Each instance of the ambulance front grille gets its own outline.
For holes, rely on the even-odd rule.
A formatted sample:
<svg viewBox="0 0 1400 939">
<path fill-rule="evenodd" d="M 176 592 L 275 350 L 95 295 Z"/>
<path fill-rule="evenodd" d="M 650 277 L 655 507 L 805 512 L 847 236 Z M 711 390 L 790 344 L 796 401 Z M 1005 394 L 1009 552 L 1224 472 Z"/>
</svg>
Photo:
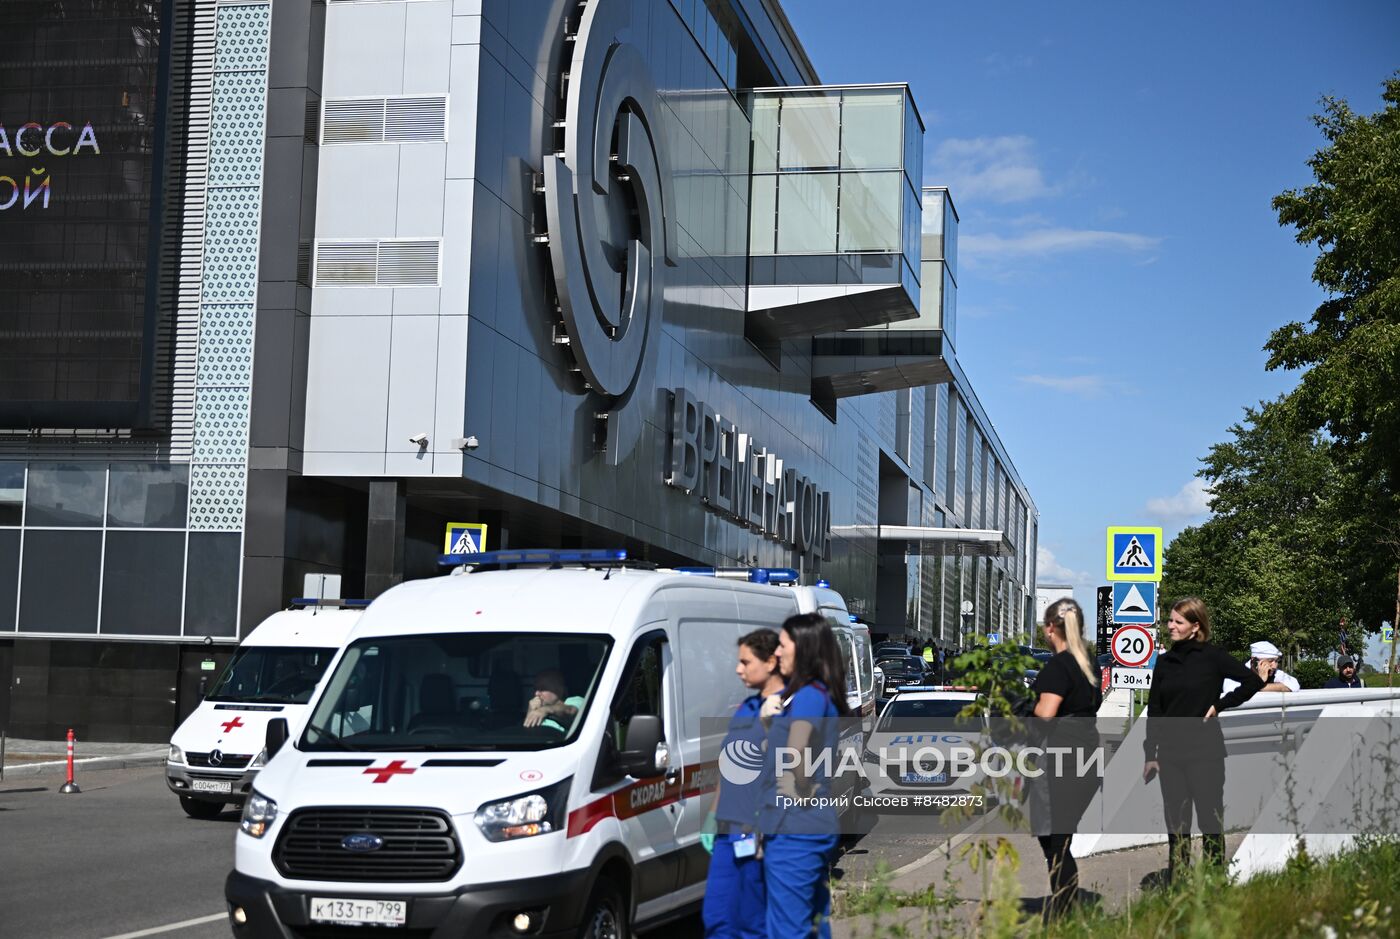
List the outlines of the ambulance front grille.
<svg viewBox="0 0 1400 939">
<path fill-rule="evenodd" d="M 449 818 L 440 812 L 424 809 L 374 808 L 310 808 L 292 811 L 272 853 L 275 866 L 285 878 L 303 880 L 365 882 L 431 882 L 449 880 L 461 863 L 461 850 Z M 362 833 L 377 835 L 384 840 L 380 849 L 353 853 L 341 844 L 348 835 Z"/>
</svg>

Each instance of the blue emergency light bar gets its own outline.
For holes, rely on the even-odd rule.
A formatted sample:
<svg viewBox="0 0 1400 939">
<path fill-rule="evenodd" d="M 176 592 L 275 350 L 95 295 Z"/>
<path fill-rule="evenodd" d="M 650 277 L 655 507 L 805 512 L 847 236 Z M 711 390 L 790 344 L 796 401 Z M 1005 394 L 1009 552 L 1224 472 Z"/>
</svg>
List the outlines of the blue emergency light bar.
<svg viewBox="0 0 1400 939">
<path fill-rule="evenodd" d="M 439 556 L 439 565 L 444 566 L 493 566 L 517 564 L 608 563 L 626 561 L 628 552 L 624 549 L 521 549 L 517 550 L 500 550 L 467 554 L 448 554 Z"/>
<path fill-rule="evenodd" d="M 313 597 L 293 598 L 289 603 L 293 606 L 300 606 L 307 607 L 312 606 L 331 607 L 364 608 L 369 606 L 373 602 L 369 599 L 329 599 Z"/>
<path fill-rule="evenodd" d="M 776 568 L 714 567 L 693 566 L 675 568 L 678 573 L 695 576 L 707 576 L 731 579 L 742 579 L 753 583 L 768 584 L 796 584 L 800 578 L 797 570 L 789 568 Z"/>
</svg>

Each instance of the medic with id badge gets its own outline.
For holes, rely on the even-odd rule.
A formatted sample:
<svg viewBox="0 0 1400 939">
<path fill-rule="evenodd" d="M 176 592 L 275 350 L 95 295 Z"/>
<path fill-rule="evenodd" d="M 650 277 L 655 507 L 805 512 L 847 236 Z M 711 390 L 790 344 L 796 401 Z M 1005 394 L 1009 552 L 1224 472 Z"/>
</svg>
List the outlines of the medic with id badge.
<svg viewBox="0 0 1400 939">
<path fill-rule="evenodd" d="M 765 916 L 767 896 L 756 830 L 761 798 L 760 770 L 763 765 L 766 730 L 759 716 L 763 699 L 782 690 L 783 684 L 776 657 L 779 635 L 774 630 L 759 629 L 739 639 L 736 674 L 755 694 L 742 702 L 731 719 L 720 756 L 720 781 L 715 804 L 701 838 L 712 852 L 702 913 L 706 939 L 766 939 Z"/>
</svg>

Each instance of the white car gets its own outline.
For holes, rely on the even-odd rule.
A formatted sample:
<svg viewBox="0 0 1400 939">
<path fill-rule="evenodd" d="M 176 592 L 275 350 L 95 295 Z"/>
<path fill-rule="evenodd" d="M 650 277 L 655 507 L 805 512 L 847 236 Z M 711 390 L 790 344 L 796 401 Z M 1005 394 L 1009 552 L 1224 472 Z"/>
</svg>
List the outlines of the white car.
<svg viewBox="0 0 1400 939">
<path fill-rule="evenodd" d="M 234 936 L 289 937 L 366 926 L 400 927 L 421 936 L 614 936 L 694 911 L 703 895 L 709 858 L 699 840 L 720 776 L 724 719 L 749 692 L 733 673 L 737 639 L 755 628 L 777 628 L 800 607 L 794 588 L 624 567 L 619 552 L 556 552 L 539 566 L 473 571 L 396 585 L 373 602 L 347 642 L 300 735 L 274 721 L 269 728 L 270 760 L 245 807 L 225 892 Z M 493 564 L 533 563 L 542 552 L 492 552 Z M 548 718 L 527 726 L 541 707 L 550 708 Z"/>
<path fill-rule="evenodd" d="M 251 790 L 253 780 L 267 760 L 264 748 L 268 720 L 282 718 L 299 734 L 321 681 L 354 625 L 358 622 L 363 609 L 313 606 L 279 611 L 257 626 L 243 641 L 203 701 L 178 727 L 171 739 L 166 766 L 166 783 L 190 817 L 215 819 L 229 803 L 242 804 Z"/>
<path fill-rule="evenodd" d="M 973 786 L 984 778 L 975 754 L 986 741 L 980 717 L 960 717 L 964 709 L 978 700 L 977 692 L 964 690 L 947 690 L 939 686 L 902 687 L 883 708 L 867 746 L 863 760 L 873 797 L 910 797 L 907 807 L 941 808 L 964 803 Z M 903 803 L 885 800 L 880 807 L 897 808 Z"/>
</svg>

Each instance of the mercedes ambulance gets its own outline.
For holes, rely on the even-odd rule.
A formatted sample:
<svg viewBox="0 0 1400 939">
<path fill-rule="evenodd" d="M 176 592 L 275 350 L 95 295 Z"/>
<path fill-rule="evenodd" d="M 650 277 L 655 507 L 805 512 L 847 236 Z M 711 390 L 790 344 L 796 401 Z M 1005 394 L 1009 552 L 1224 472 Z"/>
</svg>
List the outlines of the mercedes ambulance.
<svg viewBox="0 0 1400 939">
<path fill-rule="evenodd" d="M 281 937 L 354 934 L 361 926 L 376 935 L 516 937 L 623 937 L 693 911 L 704 892 L 709 859 L 699 839 L 720 776 L 716 760 L 729 714 L 748 692 L 733 674 L 737 639 L 754 628 L 777 628 L 800 608 L 793 588 L 625 567 L 623 552 L 552 552 L 545 566 L 459 573 L 397 585 L 374 601 L 354 631 L 299 735 L 275 720 L 269 727 L 270 760 L 244 809 L 225 895 L 234 936 Z M 538 558 L 538 552 L 491 552 L 492 563 Z"/>
<path fill-rule="evenodd" d="M 197 708 L 182 722 L 172 737 L 166 763 L 166 783 L 190 817 L 215 819 L 229 803 L 242 804 L 251 789 L 252 781 L 268 759 L 264 747 L 268 720 L 280 718 L 299 731 L 329 665 L 363 612 L 363 608 L 313 605 L 276 612 L 259 625 L 241 643 L 230 662 Z"/>
</svg>

